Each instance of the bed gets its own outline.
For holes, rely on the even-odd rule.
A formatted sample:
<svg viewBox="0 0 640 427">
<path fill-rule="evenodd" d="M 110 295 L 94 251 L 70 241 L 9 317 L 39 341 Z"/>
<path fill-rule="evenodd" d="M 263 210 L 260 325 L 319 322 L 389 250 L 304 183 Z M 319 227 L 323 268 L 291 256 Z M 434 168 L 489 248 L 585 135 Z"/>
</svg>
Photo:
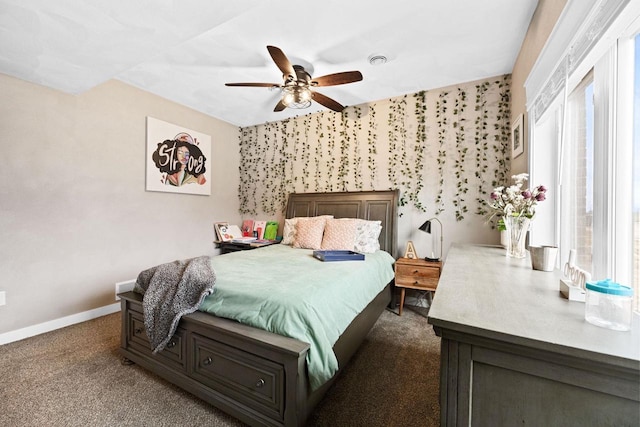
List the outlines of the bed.
<svg viewBox="0 0 640 427">
<path fill-rule="evenodd" d="M 308 374 L 309 369 L 308 360 L 310 345 L 304 341 L 276 334 L 229 319 L 198 311 L 183 317 L 174 336 L 163 351 L 153 355 L 145 333 L 141 295 L 133 292 L 120 294 L 122 307 L 121 355 L 128 361 L 138 364 L 235 417 L 251 425 L 270 426 L 301 426 L 346 365 L 384 309 L 390 304 L 393 284 L 389 282 L 351 322 L 332 347 L 338 366 L 337 372 L 319 387 L 311 387 Z M 398 195 L 397 191 L 323 193 L 294 193 L 289 196 L 286 211 L 286 218 L 332 215 L 336 218 L 356 218 L 381 221 L 380 247 L 395 259 L 397 248 L 397 213 Z M 242 254 L 230 254 L 214 258 L 223 258 Z M 261 248 L 248 253 L 266 250 Z"/>
</svg>

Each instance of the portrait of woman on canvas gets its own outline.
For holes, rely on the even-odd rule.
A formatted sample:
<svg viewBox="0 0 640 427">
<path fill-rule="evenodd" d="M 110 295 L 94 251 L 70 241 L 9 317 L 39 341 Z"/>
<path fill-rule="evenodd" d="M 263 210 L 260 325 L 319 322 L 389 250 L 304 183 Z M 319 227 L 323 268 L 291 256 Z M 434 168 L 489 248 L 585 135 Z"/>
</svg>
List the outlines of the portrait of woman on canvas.
<svg viewBox="0 0 640 427">
<path fill-rule="evenodd" d="M 205 163 L 207 160 L 191 136 L 186 133 L 180 133 L 172 140 L 166 140 L 158 144 L 157 148 L 152 155 L 153 160 L 156 166 L 163 174 L 164 184 L 177 187 L 189 184 L 196 184 L 203 185 L 206 181 L 204 174 L 206 170 Z"/>
</svg>

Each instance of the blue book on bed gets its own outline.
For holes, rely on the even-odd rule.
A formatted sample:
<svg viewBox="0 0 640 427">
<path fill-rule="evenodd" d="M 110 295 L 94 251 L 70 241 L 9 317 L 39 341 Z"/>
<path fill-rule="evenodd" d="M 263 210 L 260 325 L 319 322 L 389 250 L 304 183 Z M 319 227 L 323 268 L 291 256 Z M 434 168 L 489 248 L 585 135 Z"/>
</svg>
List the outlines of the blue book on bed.
<svg viewBox="0 0 640 427">
<path fill-rule="evenodd" d="M 364 260 L 364 254 L 352 251 L 346 250 L 317 250 L 313 252 L 313 256 L 318 259 L 325 262 L 332 261 L 360 261 Z"/>
</svg>

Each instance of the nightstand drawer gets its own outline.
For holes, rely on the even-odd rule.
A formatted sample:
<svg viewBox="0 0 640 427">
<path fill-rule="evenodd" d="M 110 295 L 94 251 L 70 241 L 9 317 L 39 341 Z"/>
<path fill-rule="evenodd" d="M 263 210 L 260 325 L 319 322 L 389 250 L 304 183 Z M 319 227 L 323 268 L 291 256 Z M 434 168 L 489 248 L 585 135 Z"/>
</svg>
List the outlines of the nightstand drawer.
<svg viewBox="0 0 640 427">
<path fill-rule="evenodd" d="M 396 265 L 396 285 L 403 286 L 410 286 L 430 288 L 436 288 L 439 277 L 439 268 L 426 268 L 422 266 L 408 265 Z"/>
</svg>

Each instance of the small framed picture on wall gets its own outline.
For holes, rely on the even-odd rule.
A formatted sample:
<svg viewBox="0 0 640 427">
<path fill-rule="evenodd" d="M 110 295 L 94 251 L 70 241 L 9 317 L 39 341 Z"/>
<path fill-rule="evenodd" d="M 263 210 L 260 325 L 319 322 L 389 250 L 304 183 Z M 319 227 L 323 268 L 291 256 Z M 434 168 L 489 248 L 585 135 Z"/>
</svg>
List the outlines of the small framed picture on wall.
<svg viewBox="0 0 640 427">
<path fill-rule="evenodd" d="M 518 115 L 513 124 L 511 131 L 511 141 L 512 159 L 517 157 L 524 152 L 524 145 L 523 122 L 524 118 L 523 114 Z"/>
</svg>

